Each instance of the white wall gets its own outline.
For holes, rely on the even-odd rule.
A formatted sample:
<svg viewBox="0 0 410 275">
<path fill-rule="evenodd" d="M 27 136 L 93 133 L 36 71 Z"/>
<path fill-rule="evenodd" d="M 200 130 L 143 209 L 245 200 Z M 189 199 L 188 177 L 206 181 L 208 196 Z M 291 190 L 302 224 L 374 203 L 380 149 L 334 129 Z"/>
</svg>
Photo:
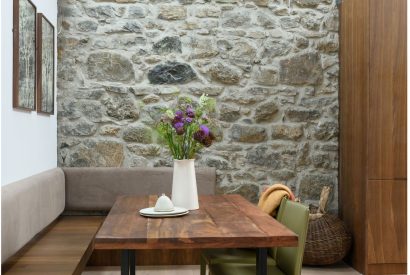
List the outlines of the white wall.
<svg viewBox="0 0 410 275">
<path fill-rule="evenodd" d="M 12 32 L 13 22 L 13 0 L 1 0 L 1 80 L 1 98 L 0 102 L 1 110 L 1 146 L 0 150 L 1 154 L 1 186 L 52 168 L 56 167 L 57 163 L 57 126 L 56 115 L 48 116 L 44 115 L 40 115 L 35 112 L 29 112 L 14 110 L 12 107 L 12 92 L 13 36 Z M 57 36 L 57 0 L 31 0 L 37 6 L 37 12 L 43 13 L 52 23 L 55 27 L 55 36 Z"/>
</svg>

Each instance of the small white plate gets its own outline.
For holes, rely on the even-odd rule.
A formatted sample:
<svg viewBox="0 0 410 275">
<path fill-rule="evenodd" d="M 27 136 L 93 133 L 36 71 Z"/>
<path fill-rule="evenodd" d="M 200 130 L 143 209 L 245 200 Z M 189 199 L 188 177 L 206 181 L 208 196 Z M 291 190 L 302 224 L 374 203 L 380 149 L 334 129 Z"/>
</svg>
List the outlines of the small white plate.
<svg viewBox="0 0 410 275">
<path fill-rule="evenodd" d="M 182 216 L 187 214 L 190 212 L 186 209 L 181 207 L 174 207 L 174 210 L 165 212 L 163 211 L 159 212 L 154 210 L 154 207 L 149 207 L 151 208 L 146 208 L 142 209 L 139 211 L 140 215 L 148 217 L 169 217 Z"/>
</svg>

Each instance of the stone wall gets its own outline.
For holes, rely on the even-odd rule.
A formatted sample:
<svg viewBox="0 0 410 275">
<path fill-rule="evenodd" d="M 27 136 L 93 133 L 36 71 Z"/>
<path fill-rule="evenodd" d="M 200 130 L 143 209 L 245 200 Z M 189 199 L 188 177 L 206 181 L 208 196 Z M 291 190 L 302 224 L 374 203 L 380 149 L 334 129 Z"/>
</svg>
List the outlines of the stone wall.
<svg viewBox="0 0 410 275">
<path fill-rule="evenodd" d="M 197 99 L 203 93 L 216 98 L 218 103 L 218 142 L 198 156 L 197 165 L 215 166 L 218 172 L 218 192 L 239 193 L 256 202 L 261 186 L 278 181 L 285 182 L 307 203 L 318 200 L 322 185 L 331 185 L 335 190 L 330 208 L 337 209 L 338 132 L 338 11 L 335 0 L 292 0 L 289 8 L 287 0 L 65 0 L 59 0 L 60 22 L 58 40 L 58 116 L 59 166 L 171 166 L 173 161 L 166 150 L 156 144 L 151 128 L 159 116 L 159 110 L 173 102 L 177 96 Z"/>
</svg>

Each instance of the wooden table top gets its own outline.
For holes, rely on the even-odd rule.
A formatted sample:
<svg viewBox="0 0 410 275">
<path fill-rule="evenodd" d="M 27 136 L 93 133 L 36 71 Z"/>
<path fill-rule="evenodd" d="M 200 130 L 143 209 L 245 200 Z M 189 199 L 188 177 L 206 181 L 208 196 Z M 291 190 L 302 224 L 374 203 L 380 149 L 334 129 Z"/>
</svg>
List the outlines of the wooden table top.
<svg viewBox="0 0 410 275">
<path fill-rule="evenodd" d="M 208 195 L 199 197 L 199 210 L 192 211 L 187 215 L 181 217 L 167 218 L 147 218 L 139 215 L 140 209 L 155 205 L 157 196 L 122 196 L 118 198 L 97 234 L 95 238 L 95 249 L 175 249 L 198 248 L 228 248 L 297 246 L 298 242 L 297 235 L 239 195 Z"/>
</svg>

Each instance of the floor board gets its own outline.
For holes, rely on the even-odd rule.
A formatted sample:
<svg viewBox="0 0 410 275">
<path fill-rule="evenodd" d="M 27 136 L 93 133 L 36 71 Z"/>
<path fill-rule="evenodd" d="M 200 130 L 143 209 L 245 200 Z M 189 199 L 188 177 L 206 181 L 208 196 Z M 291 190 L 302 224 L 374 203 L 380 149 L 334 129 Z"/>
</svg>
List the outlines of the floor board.
<svg viewBox="0 0 410 275">
<path fill-rule="evenodd" d="M 145 267 L 137 267 L 137 274 L 140 275 L 199 275 L 199 266 L 161 266 L 155 267 L 147 266 Z M 327 267 L 304 267 L 302 271 L 302 275 L 359 275 L 361 274 L 350 267 L 342 263 Z M 119 275 L 120 272 L 118 267 L 88 267 L 81 275 Z"/>
</svg>

